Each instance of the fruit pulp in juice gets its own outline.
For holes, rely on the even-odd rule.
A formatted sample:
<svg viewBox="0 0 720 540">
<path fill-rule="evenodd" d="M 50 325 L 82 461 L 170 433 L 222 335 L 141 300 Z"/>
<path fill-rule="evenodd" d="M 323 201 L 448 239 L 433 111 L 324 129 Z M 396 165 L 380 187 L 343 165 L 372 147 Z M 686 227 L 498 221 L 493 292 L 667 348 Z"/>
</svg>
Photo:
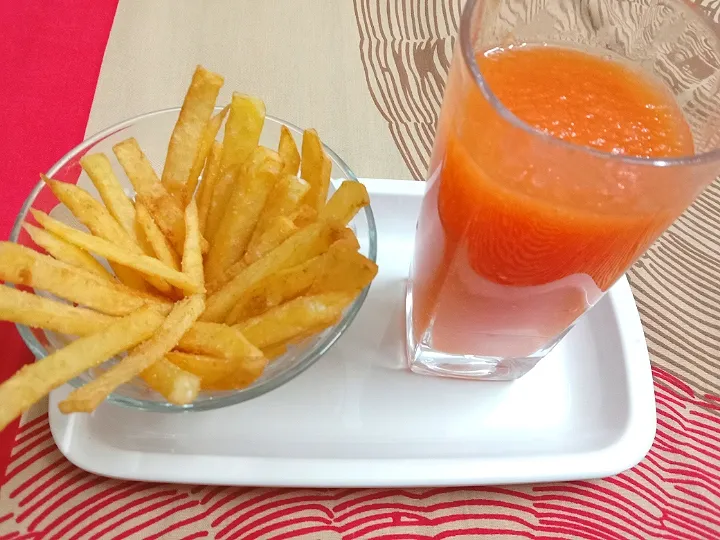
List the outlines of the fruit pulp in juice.
<svg viewBox="0 0 720 540">
<path fill-rule="evenodd" d="M 477 89 L 468 90 L 470 75 L 455 61 L 450 74 L 431 164 L 431 174 L 418 225 L 412 283 L 414 339 L 442 352 L 507 358 L 531 356 L 561 334 L 606 291 L 686 206 L 688 197 L 674 197 L 635 170 L 615 169 L 608 176 L 608 157 L 597 153 L 589 157 L 580 145 L 611 154 L 644 157 L 674 157 L 693 154 L 692 134 L 673 96 L 660 84 L 617 61 L 575 50 L 546 46 L 533 46 L 490 51 L 475 58 L 488 87 L 501 103 L 520 120 L 551 137 L 570 142 L 554 155 L 546 149 L 557 143 L 546 139 L 533 146 L 531 139 L 543 138 L 503 119 Z"/>
</svg>

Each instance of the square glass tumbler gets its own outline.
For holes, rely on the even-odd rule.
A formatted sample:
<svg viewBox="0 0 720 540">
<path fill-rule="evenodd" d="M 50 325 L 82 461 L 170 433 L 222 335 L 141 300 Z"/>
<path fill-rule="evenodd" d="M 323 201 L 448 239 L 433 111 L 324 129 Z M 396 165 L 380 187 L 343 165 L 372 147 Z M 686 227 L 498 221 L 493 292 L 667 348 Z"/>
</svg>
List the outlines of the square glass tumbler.
<svg viewBox="0 0 720 540">
<path fill-rule="evenodd" d="M 406 297 L 407 359 L 410 369 L 418 373 L 469 379 L 508 380 L 523 376 L 560 341 L 583 313 L 587 312 L 720 172 L 720 27 L 687 2 L 677 0 L 467 0 L 442 105 L 416 237 L 415 251 Z M 637 128 L 634 117 L 603 115 L 602 100 L 615 95 L 598 85 L 615 85 L 613 78 L 567 77 L 580 57 L 618 66 L 620 83 L 631 89 L 635 80 L 652 82 L 667 99 L 667 109 L 676 110 L 686 137 L 685 150 L 644 155 L 631 148 L 649 132 Z M 554 49 L 543 60 L 543 71 L 533 82 L 524 77 L 522 65 L 511 65 L 531 57 L 519 53 L 532 48 Z M 566 121 L 569 131 L 564 136 L 519 118 L 541 114 L 552 127 Z M 497 82 L 519 85 L 512 106 L 498 98 Z M 627 133 L 628 149 L 602 147 L 607 134 Z M 574 144 L 574 130 L 597 131 L 598 144 Z M 568 91 L 555 101 L 540 92 L 549 84 Z M 501 78 L 491 76 L 492 59 L 506 56 Z M 655 104 L 641 105 L 651 113 L 664 114 Z M 587 110 L 577 106 L 578 94 L 587 102 Z M 575 99 L 575 105 L 563 106 L 563 99 Z"/>
</svg>

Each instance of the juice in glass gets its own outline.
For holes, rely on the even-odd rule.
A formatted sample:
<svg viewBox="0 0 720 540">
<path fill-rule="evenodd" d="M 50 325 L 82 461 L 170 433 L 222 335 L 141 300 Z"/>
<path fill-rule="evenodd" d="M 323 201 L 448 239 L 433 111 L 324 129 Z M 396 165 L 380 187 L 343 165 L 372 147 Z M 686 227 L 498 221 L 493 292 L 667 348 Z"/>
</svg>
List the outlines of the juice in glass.
<svg viewBox="0 0 720 540">
<path fill-rule="evenodd" d="M 526 43 L 474 52 L 473 67 L 456 54 L 449 76 L 430 167 L 429 183 L 418 224 L 414 262 L 408 286 L 408 361 L 414 371 L 469 378 L 512 379 L 525 373 L 542 358 L 692 201 L 711 177 L 701 177 L 691 168 L 666 166 L 695 155 L 692 130 L 671 91 L 659 80 L 617 57 L 562 46 Z M 475 88 L 479 74 L 484 88 Z"/>
</svg>

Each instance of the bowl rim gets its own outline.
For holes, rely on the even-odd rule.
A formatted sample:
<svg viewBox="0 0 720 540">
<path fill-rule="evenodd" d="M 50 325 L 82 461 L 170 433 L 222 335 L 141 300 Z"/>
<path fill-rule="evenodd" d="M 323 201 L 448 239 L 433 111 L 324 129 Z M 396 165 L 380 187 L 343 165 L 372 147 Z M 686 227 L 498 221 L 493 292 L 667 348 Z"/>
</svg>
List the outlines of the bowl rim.
<svg viewBox="0 0 720 540">
<path fill-rule="evenodd" d="M 175 405 L 167 402 L 151 401 L 121 395 L 114 392 L 107 397 L 106 402 L 141 411 L 170 413 L 212 410 L 238 404 L 258 397 L 282 386 L 308 369 L 320 359 L 336 342 L 354 321 L 370 290 L 371 283 L 358 296 L 348 308 L 339 323 L 326 330 L 317 343 L 292 367 L 283 373 L 260 384 L 246 389 L 223 392 L 219 395 L 185 405 Z M 139 122 L 158 116 L 179 112 L 182 107 L 171 107 L 140 114 L 112 125 L 87 138 L 63 155 L 46 173 L 51 178 L 74 157 L 106 138 Z M 8 240 L 17 243 L 24 222 L 35 200 L 46 184 L 39 181 L 26 198 L 15 220 Z M 14 323 L 24 342 L 38 361 L 50 354 L 40 342 L 29 326 Z M 363 208 L 368 226 L 368 258 L 376 263 L 377 257 L 377 236 L 376 223 L 372 209 L 370 205 Z M 341 157 L 323 142 L 324 149 L 341 170 L 345 179 L 359 182 L 357 177 Z M 265 120 L 286 126 L 297 135 L 302 135 L 303 129 L 290 122 L 271 115 L 266 115 Z M 67 381 L 75 388 L 83 386 L 84 382 L 77 377 Z M 215 111 L 221 111 L 223 106 L 216 106 Z"/>
</svg>

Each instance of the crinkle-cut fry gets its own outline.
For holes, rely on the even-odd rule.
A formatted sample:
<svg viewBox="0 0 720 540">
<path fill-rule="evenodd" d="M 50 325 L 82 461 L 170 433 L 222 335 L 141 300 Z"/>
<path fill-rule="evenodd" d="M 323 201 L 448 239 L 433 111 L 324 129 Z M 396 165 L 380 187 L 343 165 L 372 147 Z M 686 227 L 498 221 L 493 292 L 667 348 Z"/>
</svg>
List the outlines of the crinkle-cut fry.
<svg viewBox="0 0 720 540">
<path fill-rule="evenodd" d="M 310 187 L 308 183 L 301 179 L 294 176 L 286 175 L 280 177 L 274 186 L 267 200 L 247 248 L 248 251 L 254 250 L 261 237 L 276 220 L 281 217 L 285 217 L 294 222 L 290 217 L 292 213 L 296 210 L 300 202 L 307 193 Z"/>
<path fill-rule="evenodd" d="M 200 237 L 197 206 L 196 202 L 193 198 L 185 209 L 185 220 L 186 230 L 184 248 L 182 262 L 182 272 L 200 287 L 204 288 L 204 279 L 203 258 L 200 243 Z"/>
<path fill-rule="evenodd" d="M 185 191 L 185 200 L 186 204 L 190 201 L 195 193 L 201 173 L 207 166 L 207 160 L 211 154 L 213 146 L 218 145 L 221 153 L 222 146 L 220 142 L 215 140 L 222 124 L 229 110 L 229 104 L 217 114 L 212 117 L 207 124 L 203 136 L 200 148 L 193 164 Z M 220 155 L 218 155 L 218 168 L 219 162 Z M 200 198 L 198 193 L 197 198 Z"/>
<path fill-rule="evenodd" d="M 41 360 L 25 366 L 12 377 L 0 385 L 0 430 L 51 391 L 87 370 L 151 337 L 163 321 L 152 308 L 144 307 L 114 322 L 101 331 L 78 339 Z"/>
<path fill-rule="evenodd" d="M 33 211 L 34 218 L 42 224 L 44 228 L 59 236 L 70 243 L 125 266 L 132 268 L 148 276 L 153 276 L 172 284 L 190 294 L 204 292 L 202 285 L 194 282 L 186 275 L 165 265 L 157 259 L 146 255 L 127 251 L 106 240 L 72 228 L 54 219 L 39 211 Z"/>
<path fill-rule="evenodd" d="M 354 300 L 356 293 L 340 292 L 333 292 L 310 296 L 302 296 L 274 308 L 259 316 L 252 318 L 237 325 L 240 330 L 250 342 L 261 349 L 267 348 L 287 341 L 305 334 L 311 328 L 314 334 L 335 323 L 342 314 L 343 310 Z"/>
<path fill-rule="evenodd" d="M 213 113 L 218 94 L 224 82 L 223 77 L 198 65 L 194 72 L 176 123 L 170 138 L 168 149 L 162 176 L 162 182 L 170 194 L 174 196 L 181 204 L 185 204 L 185 196 L 193 193 L 185 191 L 189 185 L 195 162 L 202 150 L 201 149 L 206 127 Z M 193 182 L 197 183 L 197 176 Z M 193 192 L 196 185 L 192 185 Z"/>
<path fill-rule="evenodd" d="M 224 171 L 220 170 L 215 184 L 211 198 L 208 204 L 207 217 L 204 232 L 205 237 L 209 243 L 214 243 L 214 238 L 224 214 L 225 209 L 229 198 L 232 193 L 240 172 L 240 165 Z"/>
<path fill-rule="evenodd" d="M 100 331 L 116 320 L 115 318 L 90 310 L 54 301 L 50 299 L 0 284 L 0 320 L 8 321 L 21 324 L 33 328 L 39 328 L 69 335 L 84 336 Z"/>
<path fill-rule="evenodd" d="M 350 222 L 360 209 L 370 204 L 369 196 L 366 188 L 361 182 L 345 180 L 333 194 L 319 213 L 318 219 L 323 220 L 329 220 L 341 222 L 346 225 Z"/>
<path fill-rule="evenodd" d="M 259 259 L 267 253 L 278 246 L 287 239 L 298 231 L 298 228 L 291 219 L 285 216 L 278 216 L 270 222 L 261 235 L 259 235 L 258 240 L 253 246 L 249 246 L 242 260 L 247 265 Z"/>
<path fill-rule="evenodd" d="M 276 248 L 257 261 L 245 268 L 241 272 L 208 298 L 206 310 L 202 317 L 202 321 L 213 322 L 223 322 L 235 304 L 249 288 L 265 277 L 282 269 L 299 264 L 327 250 L 340 228 L 334 224 L 322 222 L 309 226 L 299 231 Z"/>
<path fill-rule="evenodd" d="M 139 249 L 124 229 L 100 202 L 96 200 L 86 191 L 73 184 L 57 181 L 41 175 L 42 179 L 55 195 L 71 212 L 94 235 L 112 242 L 125 249 L 131 251 L 135 248 Z M 112 262 L 110 265 L 120 281 L 134 289 L 142 291 L 147 291 L 143 277 L 133 270 Z"/>
<path fill-rule="evenodd" d="M 110 315 L 125 315 L 149 303 L 161 309 L 168 305 L 167 301 L 129 288 L 119 283 L 113 283 L 92 273 L 57 260 L 23 246 L 9 242 L 0 242 L 0 279 L 7 282 L 46 291 L 64 299 Z"/>
<path fill-rule="evenodd" d="M 177 346 L 180 351 L 223 358 L 238 358 L 251 357 L 260 355 L 259 351 L 246 339 L 238 329 L 219 323 L 210 323 L 198 321 L 184 334 Z"/>
<path fill-rule="evenodd" d="M 323 149 L 323 145 L 317 133 L 314 129 L 304 130 L 302 144 L 301 177 L 310 184 L 310 189 L 304 199 L 304 202 L 319 212 L 325 204 L 327 199 L 332 169 L 332 162 Z"/>
<path fill-rule="evenodd" d="M 276 152 L 259 146 L 250 156 L 242 169 L 234 190 L 226 206 L 224 215 L 213 238 L 213 243 L 208 254 L 206 264 L 207 279 L 212 281 L 222 276 L 223 272 L 243 256 L 269 195 L 281 172 L 282 162 Z"/>
<path fill-rule="evenodd" d="M 169 402 L 176 405 L 185 405 L 194 401 L 200 391 L 201 385 L 201 381 L 199 377 L 180 368 L 171 362 L 166 357 L 160 359 L 140 373 L 139 377 L 151 388 L 163 396 Z"/>
<path fill-rule="evenodd" d="M 49 254 L 56 259 L 77 267 L 82 268 L 112 282 L 116 282 L 115 277 L 92 256 L 86 251 L 81 249 L 49 232 L 29 224 L 25 223 L 23 227 L 37 245 L 41 247 Z"/>
<path fill-rule="evenodd" d="M 85 155 L 79 162 L 98 191 L 103 202 L 110 213 L 125 230 L 132 239 L 136 241 L 135 216 L 135 208 L 113 171 L 112 166 L 107 156 L 101 153 Z"/>
<path fill-rule="evenodd" d="M 278 147 L 278 151 L 284 163 L 283 169 L 283 173 L 289 175 L 297 175 L 300 167 L 300 154 L 292 134 L 287 126 L 281 124 L 281 129 Z"/>
<path fill-rule="evenodd" d="M 138 375 L 157 361 L 175 347 L 184 333 L 189 329 L 202 312 L 204 308 L 204 301 L 202 295 L 193 295 L 175 304 L 171 311 L 162 324 L 152 337 L 131 351 L 128 355 L 90 382 L 75 390 L 64 400 L 58 405 L 62 413 L 81 412 L 91 412 L 116 388 Z"/>
<path fill-rule="evenodd" d="M 222 151 L 222 143 L 215 141 L 213 144 L 206 162 L 200 187 L 196 198 L 198 202 L 198 212 L 201 235 L 205 236 L 208 214 L 213 197 L 215 186 L 219 178 L 220 166 L 220 159 Z"/>
<path fill-rule="evenodd" d="M 301 204 L 295 211 L 291 213 L 289 217 L 292 219 L 296 226 L 303 228 L 317 221 L 318 211 L 306 204 Z"/>
<path fill-rule="evenodd" d="M 174 248 L 157 224 L 148 210 L 143 204 L 139 203 L 136 206 L 136 213 L 137 225 L 141 232 L 139 236 L 146 239 L 155 257 L 168 266 L 176 270 L 181 269 L 179 256 Z"/>
<path fill-rule="evenodd" d="M 267 364 L 267 360 L 259 350 L 257 355 L 252 357 L 238 358 L 220 358 L 209 356 L 178 352 L 171 352 L 166 355 L 167 359 L 180 368 L 195 375 L 200 378 L 202 388 L 212 387 L 221 384 L 223 380 L 236 380 L 241 377 L 250 382 L 260 376 Z"/>
</svg>

